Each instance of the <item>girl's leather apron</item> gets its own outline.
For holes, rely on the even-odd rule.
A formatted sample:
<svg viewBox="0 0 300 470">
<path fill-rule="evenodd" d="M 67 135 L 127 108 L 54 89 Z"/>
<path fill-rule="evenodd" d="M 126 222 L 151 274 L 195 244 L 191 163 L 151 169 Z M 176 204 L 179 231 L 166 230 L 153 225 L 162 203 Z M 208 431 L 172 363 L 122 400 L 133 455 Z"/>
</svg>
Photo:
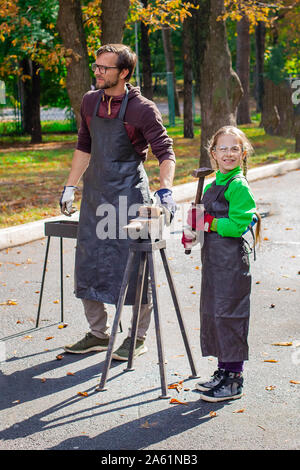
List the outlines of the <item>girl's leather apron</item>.
<svg viewBox="0 0 300 470">
<path fill-rule="evenodd" d="M 97 113 L 103 93 L 99 91 L 99 98 L 94 110 L 90 125 L 90 130 L 92 143 L 90 163 L 84 175 L 83 180 L 84 185 L 80 213 L 75 263 L 75 293 L 77 297 L 99 301 L 110 304 L 117 304 L 120 289 L 127 261 L 130 240 L 121 228 L 137 215 L 133 213 L 128 218 L 128 210 L 132 204 L 140 205 L 151 202 L 147 176 L 140 157 L 134 149 L 131 143 L 124 125 L 124 117 L 128 100 L 128 88 L 126 92 L 120 108 L 118 118 L 114 119 L 100 118 Z M 131 279 L 124 304 L 133 305 L 135 300 L 135 289 L 139 260 L 136 256 Z M 112 217 L 110 224 L 114 237 L 103 239 L 99 238 L 99 229 L 105 225 L 105 219 L 108 220 L 108 212 L 103 212 L 103 208 L 107 208 Z M 147 303 L 147 281 L 145 287 L 142 303 Z"/>
<path fill-rule="evenodd" d="M 202 278 L 200 308 L 200 337 L 202 356 L 214 356 L 223 362 L 233 362 L 248 360 L 248 346 L 247 342 L 250 308 L 251 276 L 249 270 L 249 257 L 245 240 L 241 237 L 223 237 L 215 232 L 204 232 L 204 244 L 201 251 L 202 267 Z M 218 185 L 214 182 L 204 195 L 201 202 L 208 213 L 217 218 L 228 217 L 229 204 L 224 195 L 231 181 L 242 176 L 236 175 L 228 181 L 225 186 Z"/>
</svg>

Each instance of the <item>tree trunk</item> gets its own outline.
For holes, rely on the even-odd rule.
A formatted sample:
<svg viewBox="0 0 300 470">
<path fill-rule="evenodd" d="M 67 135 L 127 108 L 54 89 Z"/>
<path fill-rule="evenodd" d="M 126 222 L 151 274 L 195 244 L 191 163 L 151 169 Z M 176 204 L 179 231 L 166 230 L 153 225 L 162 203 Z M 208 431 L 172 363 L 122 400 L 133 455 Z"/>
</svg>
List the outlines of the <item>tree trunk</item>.
<svg viewBox="0 0 300 470">
<path fill-rule="evenodd" d="M 100 19 L 101 23 L 101 35 L 100 39 L 102 45 L 113 43 L 113 44 L 122 43 L 125 24 L 126 19 L 127 19 L 130 2 L 130 0 L 102 0 L 101 9 L 102 10 Z"/>
<path fill-rule="evenodd" d="M 249 84 L 250 62 L 250 45 L 249 22 L 248 18 L 244 15 L 243 18 L 238 22 L 237 27 L 237 66 L 236 64 L 237 71 L 243 90 L 243 95 L 240 102 L 238 106 L 237 115 L 237 124 L 246 124 L 251 123 L 251 119 L 249 103 Z"/>
<path fill-rule="evenodd" d="M 288 137 L 294 137 L 294 111 L 292 99 L 292 90 L 288 82 L 284 82 L 277 84 L 268 79 L 265 79 L 264 84 L 263 113 L 262 111 L 262 124 L 267 134 Z"/>
<path fill-rule="evenodd" d="M 194 138 L 193 108 L 193 82 L 192 65 L 191 50 L 190 23 L 189 19 L 184 19 L 182 34 L 183 56 L 184 84 L 184 138 Z"/>
<path fill-rule="evenodd" d="M 32 112 L 31 108 L 32 88 L 32 79 L 27 79 L 25 80 L 20 80 L 21 100 L 21 105 L 22 127 L 24 132 L 31 135 L 32 123 Z M 26 57 L 26 58 L 22 59 L 20 63 L 20 67 L 22 68 L 22 74 L 32 77 L 32 61 Z"/>
<path fill-rule="evenodd" d="M 264 69 L 264 64 L 265 42 L 266 28 L 264 22 L 258 22 L 258 23 L 255 29 L 256 58 L 255 73 L 255 87 L 256 109 L 257 112 L 262 112 L 263 101 L 264 87 L 264 81 L 263 77 Z"/>
<path fill-rule="evenodd" d="M 83 95 L 90 89 L 91 83 L 91 78 L 89 70 L 89 61 L 85 35 L 83 27 L 81 5 L 80 0 L 59 0 L 59 9 L 57 21 L 57 27 L 65 48 L 65 52 L 67 72 L 66 85 L 71 105 L 75 115 L 77 125 L 78 129 L 80 125 L 80 107 Z"/>
<path fill-rule="evenodd" d="M 242 89 L 240 81 L 237 75 L 232 68 L 230 52 L 228 46 L 225 22 L 216 20 L 219 16 L 224 14 L 224 0 L 216 0 L 209 2 L 209 27 L 204 56 L 201 66 L 201 82 L 200 97 L 202 126 L 200 156 L 200 166 L 210 166 L 210 160 L 206 148 L 209 140 L 218 129 L 225 125 L 236 125 L 236 112 L 238 104 L 242 95 Z"/>
<path fill-rule="evenodd" d="M 174 100 L 175 104 L 175 115 L 180 117 L 180 111 L 178 94 L 176 84 L 175 65 L 174 60 L 173 47 L 171 37 L 171 29 L 168 27 L 162 27 L 162 33 L 163 43 L 166 65 L 167 72 L 171 72 L 173 75 Z"/>
<path fill-rule="evenodd" d="M 200 99 L 200 91 L 201 85 L 200 81 L 201 75 L 201 65 L 203 61 L 207 38 L 208 34 L 209 22 L 209 0 L 193 0 L 191 3 L 199 8 L 195 10 L 191 10 L 192 14 L 192 17 L 189 17 L 189 21 L 191 30 L 191 37 L 192 45 L 191 49 L 193 74 L 195 82 L 195 93 Z"/>
<path fill-rule="evenodd" d="M 32 118 L 31 139 L 31 143 L 41 143 L 42 141 L 41 125 L 40 114 L 40 75 L 39 71 L 40 67 L 39 64 L 34 61 L 32 63 L 32 104 L 31 102 L 32 108 Z"/>
<path fill-rule="evenodd" d="M 142 64 L 143 86 L 143 95 L 147 98 L 151 100 L 153 99 L 152 71 L 151 60 L 151 52 L 149 42 L 149 27 L 145 23 L 141 22 L 141 46 Z M 143 0 L 143 6 L 147 8 L 148 0 Z"/>
<path fill-rule="evenodd" d="M 31 135 L 31 143 L 42 143 L 42 137 L 40 115 L 40 81 L 39 64 L 27 58 L 23 58 L 20 64 L 23 74 L 32 77 L 29 79 L 24 80 L 26 81 L 21 80 L 21 103 L 22 125 L 24 132 Z"/>
</svg>

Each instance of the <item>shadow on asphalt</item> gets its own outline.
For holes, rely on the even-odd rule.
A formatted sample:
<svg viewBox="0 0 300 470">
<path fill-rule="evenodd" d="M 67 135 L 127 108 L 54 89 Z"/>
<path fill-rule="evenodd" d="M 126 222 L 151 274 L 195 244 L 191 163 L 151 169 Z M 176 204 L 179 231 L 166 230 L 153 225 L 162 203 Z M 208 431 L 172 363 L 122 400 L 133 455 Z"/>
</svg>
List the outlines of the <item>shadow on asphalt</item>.
<svg viewBox="0 0 300 470">
<path fill-rule="evenodd" d="M 184 405 L 168 405 L 168 408 L 114 427 L 91 438 L 85 435 L 80 435 L 64 440 L 59 444 L 46 450 L 122 450 L 126 449 L 135 450 L 143 449 L 202 424 L 212 419 L 209 415 L 210 411 L 216 411 L 224 406 L 223 402 L 214 404 L 203 402 L 197 398 L 195 402 L 190 402 Z M 80 423 L 92 418 L 95 424 L 95 419 L 99 418 L 99 429 L 101 429 L 101 416 L 105 417 L 105 423 L 107 425 L 108 413 L 125 412 L 131 408 L 150 404 L 160 399 L 156 397 L 146 399 L 145 396 L 160 390 L 160 387 L 142 391 L 132 395 L 110 400 L 108 395 L 95 391 L 96 382 L 93 387 L 84 391 L 88 393 L 88 397 L 82 398 L 76 394 L 38 413 L 30 415 L 27 419 L 16 423 L 0 432 L 0 440 L 5 441 L 23 438 L 44 431 L 50 431 L 59 427 L 73 425 L 80 428 Z M 101 373 L 104 362 L 96 364 L 78 371 L 73 377 L 48 378 L 40 387 L 41 377 L 47 372 L 62 366 L 71 365 L 84 357 L 63 353 L 64 360 L 53 360 L 4 376 L 0 370 L 0 409 L 10 408 L 13 414 L 13 409 L 20 403 L 30 402 L 54 394 L 58 396 L 59 392 L 75 386 L 80 390 L 80 385 Z M 68 408 L 82 400 L 95 399 L 98 394 L 100 402 L 105 396 L 106 401 L 87 408 L 85 402 L 85 408 L 68 413 Z M 108 383 L 112 382 L 124 374 L 122 362 L 122 370 L 116 375 L 108 379 Z M 120 362 L 112 361 L 111 368 L 120 367 Z M 51 418 L 51 414 L 58 412 L 59 416 Z M 18 358 L 12 358 L 7 361 L 14 361 Z M 199 443 L 195 443 L 195 448 L 199 447 Z M 137 398 L 135 402 L 130 402 Z"/>
</svg>

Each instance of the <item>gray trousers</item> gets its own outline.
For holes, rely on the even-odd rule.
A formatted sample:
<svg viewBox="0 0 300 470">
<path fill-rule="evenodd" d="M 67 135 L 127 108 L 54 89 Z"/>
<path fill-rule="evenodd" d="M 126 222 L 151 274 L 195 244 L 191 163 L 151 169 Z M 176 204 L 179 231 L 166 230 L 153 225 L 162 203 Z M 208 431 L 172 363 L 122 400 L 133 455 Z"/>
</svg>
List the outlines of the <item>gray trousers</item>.
<svg viewBox="0 0 300 470">
<path fill-rule="evenodd" d="M 109 327 L 107 307 L 104 303 L 92 300 L 86 299 L 82 299 L 85 315 L 89 324 L 90 328 L 92 334 L 97 337 L 103 339 L 109 337 Z M 149 287 L 148 296 L 148 304 L 142 304 L 141 307 L 138 327 L 137 328 L 137 338 L 141 340 L 145 340 L 147 331 L 150 324 L 152 308 L 153 308 L 152 299 L 151 289 Z M 131 337 L 131 326 L 128 330 L 128 336 Z M 133 306 L 132 311 L 133 313 Z"/>
</svg>

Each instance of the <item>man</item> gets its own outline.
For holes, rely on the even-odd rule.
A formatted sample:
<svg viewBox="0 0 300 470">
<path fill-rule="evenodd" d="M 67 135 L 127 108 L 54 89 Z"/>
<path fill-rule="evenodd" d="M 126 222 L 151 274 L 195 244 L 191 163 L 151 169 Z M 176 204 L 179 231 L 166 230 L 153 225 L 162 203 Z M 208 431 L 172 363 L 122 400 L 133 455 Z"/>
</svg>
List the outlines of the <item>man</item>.
<svg viewBox="0 0 300 470">
<path fill-rule="evenodd" d="M 119 219 L 126 224 L 128 220 L 128 213 L 124 216 L 123 202 L 126 197 L 127 207 L 151 203 L 148 181 L 143 165 L 146 158 L 149 143 L 160 164 L 160 189 L 155 193 L 172 218 L 176 208 L 171 189 L 175 170 L 175 157 L 172 147 L 172 142 L 163 126 L 161 116 L 155 104 L 141 95 L 139 89 L 128 83 L 134 70 L 136 57 L 129 47 L 119 44 L 109 44 L 101 47 L 96 54 L 96 63 L 92 66 L 95 76 L 97 89 L 84 95 L 81 107 L 81 124 L 70 173 L 60 201 L 62 212 L 67 215 L 71 215 L 76 186 L 82 175 L 84 184 L 81 204 L 75 264 L 75 293 L 83 302 L 85 314 L 91 330 L 84 338 L 72 345 L 65 346 L 65 351 L 73 353 L 82 353 L 107 350 L 109 339 L 106 303 L 116 305 L 126 264 L 129 248 L 129 242 L 119 226 Z M 151 290 L 146 288 L 143 297 L 137 334 L 135 356 L 142 354 L 148 350 L 144 344 L 152 310 Z M 115 210 L 116 219 L 115 236 L 106 237 L 98 229 L 105 220 L 104 209 L 111 207 Z M 114 359 L 127 361 L 129 353 L 131 329 L 128 336 L 120 347 L 113 354 Z M 138 259 L 129 285 L 125 304 L 134 305 Z"/>
</svg>

